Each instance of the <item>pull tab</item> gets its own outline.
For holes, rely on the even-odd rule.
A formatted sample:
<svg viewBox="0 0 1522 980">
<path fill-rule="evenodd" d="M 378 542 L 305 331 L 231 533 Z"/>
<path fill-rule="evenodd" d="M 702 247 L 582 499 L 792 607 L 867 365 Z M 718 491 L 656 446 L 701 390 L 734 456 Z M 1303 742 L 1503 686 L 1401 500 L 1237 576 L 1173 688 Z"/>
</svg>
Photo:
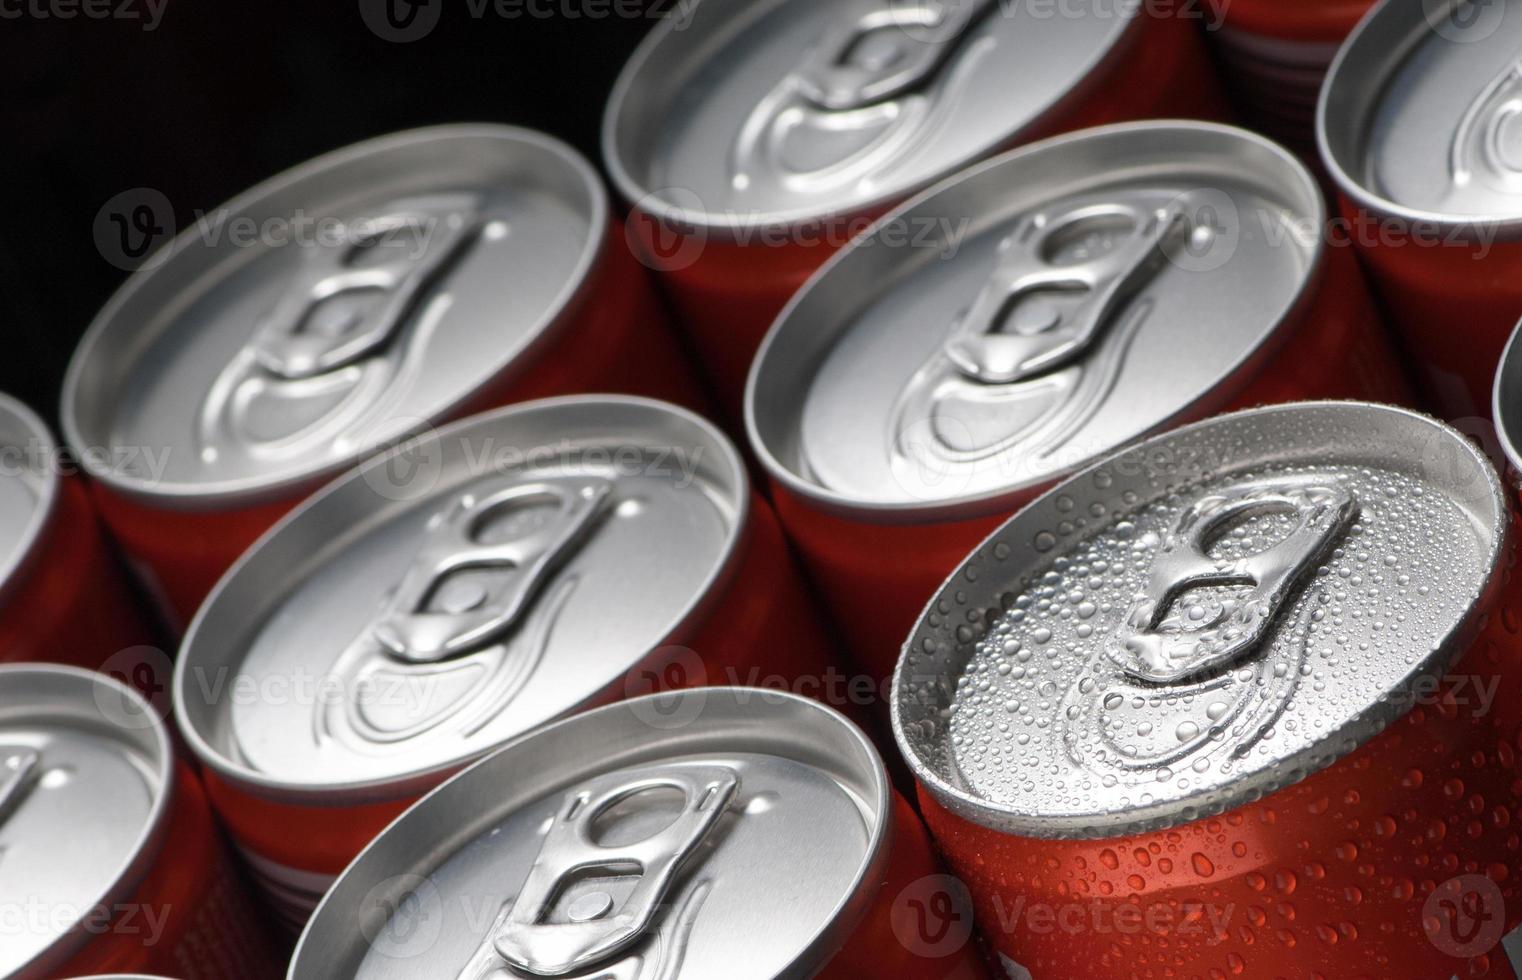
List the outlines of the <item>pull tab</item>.
<svg viewBox="0 0 1522 980">
<path fill-rule="evenodd" d="M 885 9 L 873 11 L 827 35 L 795 73 L 798 90 L 803 97 L 828 111 L 848 111 L 880 103 L 921 87 L 939 71 L 971 26 L 994 6 L 993 0 L 895 0 Z M 933 37 L 916 37 L 920 31 Z"/>
<path fill-rule="evenodd" d="M 293 381 L 325 374 L 365 357 L 387 345 L 428 289 L 475 240 L 484 222 L 475 196 L 453 195 L 400 201 L 381 216 L 363 221 L 357 239 L 341 248 L 308 249 L 304 265 L 273 310 L 262 319 L 248 347 L 257 363 L 272 375 Z"/>
<path fill-rule="evenodd" d="M 610 480 L 590 477 L 517 484 L 480 498 L 468 493 L 430 522 L 430 533 L 374 627 L 373 635 L 392 658 L 411 664 L 434 663 L 479 647 L 514 627 L 551 574 L 584 541 L 613 494 Z M 540 522 L 508 540 L 482 540 L 489 525 L 508 523 L 519 517 Z M 474 570 L 515 573 L 509 587 L 496 593 L 486 585 L 460 574 Z"/>
<path fill-rule="evenodd" d="M 1462 188 L 1470 185 L 1478 174 L 1492 189 L 1508 193 L 1522 193 L 1522 68 L 1513 63 L 1487 85 L 1463 116 L 1456 130 L 1450 153 L 1450 165 L 1454 185 Z"/>
<path fill-rule="evenodd" d="M 613 956 L 623 954 L 651 928 L 679 872 L 713 829 L 738 789 L 739 775 L 721 764 L 655 768 L 615 773 L 592 780 L 568 797 L 549 829 L 539 855 L 519 893 L 486 941 L 507 966 L 536 976 L 561 977 L 590 968 Z M 608 845 L 598 842 L 597 820 L 612 808 L 659 790 L 677 790 L 685 796 L 680 813 L 660 832 L 633 843 Z"/>
<path fill-rule="evenodd" d="M 1355 520 L 1360 510 L 1354 497 L 1342 488 L 1282 482 L 1255 483 L 1199 500 L 1185 511 L 1155 559 L 1147 592 L 1135 599 L 1108 652 L 1110 659 L 1135 680 L 1152 684 L 1170 684 L 1233 663 L 1262 642 L 1289 594 L 1327 553 Z M 1254 555 L 1233 559 L 1211 558 L 1206 551 L 1225 524 L 1236 519 L 1285 512 L 1295 517 L 1295 528 L 1279 543 Z M 1202 629 L 1161 631 L 1160 627 L 1170 607 L 1189 590 L 1211 587 L 1247 587 L 1246 595 L 1223 605 L 1220 615 Z"/>
<path fill-rule="evenodd" d="M 1170 249 L 1187 238 L 1191 226 L 1181 201 L 1149 211 L 1122 203 L 1087 206 L 1048 223 L 1039 217 L 1024 224 L 1003 246 L 1004 254 L 992 276 L 945 345 L 946 356 L 967 379 L 988 384 L 1008 384 L 1057 368 L 1084 353 L 1124 306 L 1152 280 L 1165 263 Z M 1053 266 L 1051 255 L 1065 248 L 1080 261 Z"/>
<path fill-rule="evenodd" d="M 41 759 L 40 753 L 30 748 L 8 749 L 0 758 L 0 823 L 4 822 L 20 804 L 32 787 L 34 777 L 39 770 Z"/>
</svg>

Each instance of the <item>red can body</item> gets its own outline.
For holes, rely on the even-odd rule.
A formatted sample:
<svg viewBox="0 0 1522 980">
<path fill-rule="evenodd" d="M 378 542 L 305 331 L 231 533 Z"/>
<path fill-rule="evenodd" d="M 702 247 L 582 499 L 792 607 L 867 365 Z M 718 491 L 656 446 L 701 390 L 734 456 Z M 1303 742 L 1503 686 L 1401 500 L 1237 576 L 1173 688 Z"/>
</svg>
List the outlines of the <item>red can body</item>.
<svg viewBox="0 0 1522 980">
<path fill-rule="evenodd" d="M 772 480 L 774 502 L 792 540 L 862 666 L 878 678 L 891 676 L 901 646 L 925 603 L 968 552 L 1024 503 L 1038 496 L 1047 484 L 1034 486 L 997 512 L 952 522 L 884 523 L 824 510 Z M 1226 383 L 1190 413 L 1195 418 L 1230 409 L 1319 398 L 1358 398 L 1394 404 L 1410 404 L 1411 393 L 1348 248 L 1329 248 L 1318 289 L 1244 381 Z"/>
<path fill-rule="evenodd" d="M 856 215 L 834 215 L 781 227 L 753 227 L 740 239 L 733 230 L 696 225 L 690 228 L 641 209 L 636 202 L 628 221 L 632 238 L 649 266 L 660 271 L 662 284 L 714 388 L 721 408 L 732 421 L 740 420 L 747 373 L 766 332 L 789 299 L 827 259 L 891 205 Z M 1130 41 L 1113 52 L 1087 81 L 1009 142 L 990 149 L 989 154 L 1058 134 L 1104 124 L 1154 118 L 1227 119 L 1229 112 L 1193 19 L 1143 15 L 1144 28 L 1132 32 Z"/>
<path fill-rule="evenodd" d="M 564 322 L 542 337 L 495 380 L 476 391 L 455 411 L 435 422 L 453 421 L 491 408 L 552 395 L 604 391 L 647 395 L 701 410 L 707 403 L 673 334 L 645 270 L 630 256 L 617 223 L 606 240 L 597 268 L 563 316 Z M 92 484 L 100 510 L 114 535 L 178 629 L 183 629 L 222 574 L 264 531 L 326 480 L 318 480 L 299 490 L 247 504 L 225 505 L 212 501 L 173 506 L 168 499 L 151 500 L 127 494 L 99 481 Z"/>
<path fill-rule="evenodd" d="M 1297 784 L 1215 817 L 1152 833 L 1102 840 L 1035 840 L 994 833 L 955 816 L 922 792 L 924 815 L 949 862 L 971 890 L 988 941 L 1038 979 L 1080 977 L 1240 977 L 1257 980 L 1285 977 L 1410 980 L 1457 976 L 1509 980 L 1522 974 L 1522 961 L 1500 943 L 1522 920 L 1522 843 L 1514 819 L 1522 800 L 1516 766 L 1522 732 L 1522 707 L 1508 695 L 1522 680 L 1517 638 L 1522 622 L 1522 589 L 1513 558 L 1489 596 L 1488 615 L 1441 686 L 1374 740 Z"/>
<path fill-rule="evenodd" d="M 703 686 L 747 685 L 785 688 L 823 699 L 826 691 L 809 687 L 841 675 L 812 597 L 806 592 L 776 519 L 763 500 L 753 492 L 746 535 L 726 580 L 707 597 L 696 617 L 647 660 L 646 666 L 630 672 L 619 689 L 605 692 L 604 703 L 639 694 Z M 338 875 L 384 826 L 450 775 L 389 787 L 363 800 L 335 796 L 330 806 L 257 794 L 207 769 L 205 779 L 217 811 L 265 886 L 275 895 L 294 894 L 292 903 L 280 902 L 286 918 L 303 920 L 310 910 L 299 896 L 314 885 Z"/>
<path fill-rule="evenodd" d="M 182 763 L 177 768 L 170 820 L 162 852 L 129 899 L 115 904 L 116 917 L 56 974 L 63 977 L 114 972 L 171 976 L 188 980 L 276 980 L 284 975 L 284 963 L 258 909 L 231 861 L 203 790 L 190 768 Z"/>
<path fill-rule="evenodd" d="M 0 602 L 0 662 L 43 661 L 96 669 L 106 665 L 114 653 L 154 642 L 156 634 L 100 525 L 83 483 L 73 476 L 59 476 L 51 513 Z M 132 677 L 127 681 L 148 687 L 143 678 Z M 168 678 L 156 678 L 149 683 L 165 684 Z"/>
<path fill-rule="evenodd" d="M 1254 127 L 1291 147 L 1309 160 L 1315 160 L 1315 111 L 1322 83 L 1339 47 L 1374 4 L 1372 0 L 1210 0 L 1218 27 L 1210 33 L 1242 114 Z"/>
</svg>

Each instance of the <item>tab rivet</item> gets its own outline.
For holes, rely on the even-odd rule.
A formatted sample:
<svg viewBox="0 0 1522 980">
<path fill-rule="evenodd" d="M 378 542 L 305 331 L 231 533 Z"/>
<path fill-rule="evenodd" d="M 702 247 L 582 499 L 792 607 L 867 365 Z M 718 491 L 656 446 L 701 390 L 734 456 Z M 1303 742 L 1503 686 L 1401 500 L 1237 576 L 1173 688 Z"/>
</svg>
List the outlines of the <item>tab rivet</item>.
<svg viewBox="0 0 1522 980">
<path fill-rule="evenodd" d="M 488 597 L 486 589 L 478 583 L 457 582 L 446 585 L 440 596 L 440 608 L 445 612 L 452 615 L 459 615 L 476 609 L 482 606 Z"/>
<path fill-rule="evenodd" d="M 567 910 L 568 918 L 573 922 L 582 923 L 602 919 L 611 912 L 614 904 L 612 896 L 606 892 L 595 891 L 580 896 L 571 902 Z"/>
</svg>

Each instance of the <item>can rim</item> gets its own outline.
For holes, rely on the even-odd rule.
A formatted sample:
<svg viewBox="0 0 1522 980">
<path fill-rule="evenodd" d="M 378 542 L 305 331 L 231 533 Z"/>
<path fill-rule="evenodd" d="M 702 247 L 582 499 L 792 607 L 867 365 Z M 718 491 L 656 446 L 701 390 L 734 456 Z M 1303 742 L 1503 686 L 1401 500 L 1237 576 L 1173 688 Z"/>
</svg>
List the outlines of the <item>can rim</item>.
<svg viewBox="0 0 1522 980">
<path fill-rule="evenodd" d="M 105 886 L 90 908 L 113 904 L 110 899 L 124 894 L 149 873 L 169 834 L 170 803 L 177 793 L 174 752 L 166 725 L 136 690 L 105 674 L 67 665 L 39 663 L 0 664 L 0 682 L 9 682 L 24 675 L 42 676 L 80 687 L 80 691 L 92 689 L 92 698 L 104 687 L 112 697 L 125 697 L 144 718 L 154 718 L 154 723 L 148 726 L 160 787 L 144 825 L 116 876 Z M 17 965 L 9 976 L 26 977 L 59 968 L 94 938 L 82 925 L 89 913 L 84 914 L 28 961 Z"/>
<path fill-rule="evenodd" d="M 324 152 L 260 182 L 217 206 L 218 211 L 239 214 L 271 195 L 295 187 L 313 175 L 366 158 L 441 139 L 489 139 L 515 142 L 556 156 L 587 192 L 590 205 L 587 240 L 574 268 L 544 314 L 513 349 L 504 352 L 494 364 L 493 375 L 509 370 L 547 335 L 566 324 L 568 311 L 602 260 L 612 219 L 607 189 L 593 165 L 569 144 L 551 135 L 523 127 L 485 122 L 468 122 L 421 127 L 382 135 Z M 361 446 L 341 459 L 272 482 L 256 477 L 198 483 L 173 483 L 126 476 L 115 469 L 92 463 L 89 453 L 81 453 L 80 465 L 91 478 L 116 492 L 153 504 L 179 510 L 233 508 L 277 499 L 341 473 L 362 460 L 385 449 L 385 443 Z M 91 321 L 69 361 L 61 391 L 60 419 L 65 443 L 74 448 L 88 446 L 78 405 L 87 398 L 84 371 L 109 333 L 135 329 L 135 324 L 120 325 L 120 312 L 141 288 L 178 256 L 196 247 L 201 238 L 192 224 L 151 254 L 139 269 L 129 274 Z M 433 417 L 435 421 L 455 413 L 479 391 L 479 387 L 462 391 Z"/>
<path fill-rule="evenodd" d="M 610 179 L 627 204 L 676 227 L 690 226 L 706 233 L 732 236 L 738 245 L 742 233 L 758 229 L 806 225 L 811 221 L 841 216 L 874 214 L 962 172 L 1001 147 L 1017 142 L 1041 125 L 1074 94 L 1077 85 L 1057 93 L 1017 128 L 1004 134 L 1001 140 L 959 160 L 928 177 L 876 195 L 844 211 L 823 207 L 805 207 L 731 215 L 695 212 L 659 198 L 661 190 L 648 187 L 634 173 L 619 146 L 618 130 L 636 87 L 636 76 L 644 72 L 657 57 L 657 49 L 671 36 L 683 30 L 682 18 L 697 18 L 706 0 L 696 0 L 696 7 L 688 14 L 669 13 L 642 39 L 620 71 L 604 109 L 600 137 L 601 149 Z M 1132 5 L 1131 15 L 1117 17 L 1118 26 L 1082 65 L 1080 79 L 1088 82 L 1104 62 L 1114 57 L 1128 37 L 1139 32 L 1147 17 L 1140 0 L 1119 0 Z"/>
<path fill-rule="evenodd" d="M 1458 214 L 1426 210 L 1403 205 L 1369 187 L 1353 175 L 1333 146 L 1333 100 L 1349 82 L 1349 78 L 1367 79 L 1372 74 L 1376 92 L 1383 91 L 1388 84 L 1394 59 L 1391 52 L 1406 53 L 1410 46 L 1393 43 L 1403 39 L 1389 36 L 1405 25 L 1396 16 L 1416 12 L 1420 17 L 1427 3 L 1412 4 L 1406 0 L 1381 0 L 1361 20 L 1337 52 L 1318 95 L 1315 112 L 1315 140 L 1318 156 L 1340 193 L 1356 205 L 1409 223 L 1425 223 L 1464 230 L 1492 228 L 1512 236 L 1522 231 L 1522 215 Z M 1441 0 L 1444 10 L 1450 10 L 1469 0 Z M 1370 65 L 1360 63 L 1377 58 L 1376 71 L 1369 72 Z M 1366 47 L 1379 54 L 1362 55 Z"/>
<path fill-rule="evenodd" d="M 521 771 L 527 774 L 542 772 L 535 750 L 547 740 L 564 737 L 580 728 L 616 722 L 620 716 L 632 715 L 641 704 L 666 699 L 669 707 L 670 698 L 701 699 L 700 715 L 681 730 L 678 751 L 702 752 L 702 733 L 692 733 L 691 726 L 701 726 L 714 707 L 743 720 L 747 703 L 778 704 L 814 714 L 845 738 L 847 746 L 870 764 L 871 801 L 879 816 L 869 832 L 865 858 L 849 891 L 777 980 L 806 980 L 836 952 L 865 915 L 875 896 L 869 884 L 885 876 L 891 857 L 891 843 L 897 828 L 892 789 L 881 755 L 865 733 L 835 708 L 791 692 L 739 686 L 688 689 L 672 694 L 653 694 L 569 716 L 513 739 L 442 783 L 395 818 L 344 868 L 315 909 L 292 954 L 287 980 L 298 980 L 309 975 L 297 971 L 309 946 L 322 949 L 329 945 L 317 928 L 331 908 L 353 908 L 349 896 L 339 894 L 347 887 L 362 888 L 368 883 L 359 879 L 367 862 L 384 862 L 393 846 L 388 837 L 417 813 L 426 813 L 429 808 L 448 806 L 450 795 L 470 796 L 465 788 L 475 772 L 508 766 L 518 756 L 525 756 Z M 490 821 L 477 814 L 474 819 L 428 849 L 433 855 L 465 844 Z M 628 752 L 614 756 L 613 765 L 626 764 Z M 763 726 L 766 732 L 786 732 L 787 726 Z"/>
<path fill-rule="evenodd" d="M 1316 213 L 1310 216 L 1321 228 L 1327 216 L 1323 195 L 1308 169 L 1289 150 L 1263 135 L 1231 125 L 1194 120 L 1157 119 L 1106 125 L 1059 135 L 1008 151 L 944 179 L 883 215 L 827 260 L 791 297 L 769 328 L 748 369 L 743 412 L 747 440 L 768 477 L 792 494 L 828 513 L 878 524 L 895 525 L 975 519 L 1011 510 L 1027 499 L 1032 491 L 1066 479 L 1123 446 L 1114 446 L 1087 460 L 1049 474 L 1026 478 L 999 488 L 933 501 L 872 501 L 858 499 L 803 478 L 778 457 L 763 434 L 756 406 L 762 372 L 775 347 L 780 347 L 782 329 L 819 284 L 869 244 L 882 229 L 889 228 L 940 195 L 996 169 L 1011 166 L 1026 157 L 1052 152 L 1092 139 L 1123 136 L 1129 133 L 1174 130 L 1180 133 L 1210 133 L 1249 142 L 1279 158 L 1300 183 Z M 1306 303 L 1320 285 L 1328 251 L 1325 236 L 1317 234 L 1310 255 L 1309 270 L 1283 308 L 1278 323 L 1255 345 L 1246 349 L 1222 377 L 1230 378 L 1252 363 L 1296 325 Z M 1216 401 L 1209 390 L 1171 416 L 1160 419 L 1126 443 L 1131 444 L 1199 417 L 1201 410 Z"/>
<path fill-rule="evenodd" d="M 1492 415 L 1499 444 L 1514 474 L 1522 476 L 1522 418 L 1517 417 L 1522 408 L 1522 390 L 1517 389 L 1522 383 L 1522 323 L 1513 330 L 1502 352 L 1492 386 Z"/>
<path fill-rule="evenodd" d="M 735 519 L 711 572 L 673 619 L 664 636 L 669 637 L 703 611 L 735 573 L 752 515 L 752 491 L 746 466 L 733 442 L 711 421 L 683 407 L 642 396 L 611 394 L 561 396 L 516 404 L 464 419 L 401 443 L 392 450 L 375 455 L 310 495 L 261 535 L 222 576 L 195 613 L 180 644 L 171 685 L 172 710 L 185 743 L 200 762 L 234 787 L 274 800 L 309 804 L 318 799 L 329 806 L 390 801 L 433 788 L 441 777 L 451 775 L 497 751 L 503 742 L 440 764 L 400 774 L 339 782 L 305 783 L 272 777 L 234 761 L 213 745 L 196 723 L 188 703 L 193 649 L 205 643 L 206 622 L 225 595 L 236 589 L 238 576 L 272 540 L 347 487 L 386 465 L 392 456 L 423 444 L 425 440 L 445 441 L 476 427 L 500 424 L 517 416 L 551 412 L 567 407 L 602 405 L 651 410 L 676 417 L 721 449 L 722 464 L 735 480 Z M 566 709 L 566 715 L 580 712 L 599 701 L 596 694 Z"/>
<path fill-rule="evenodd" d="M 1496 531 L 1487 555 L 1485 580 L 1466 612 L 1450 630 L 1434 639 L 1429 660 L 1449 656 L 1496 596 L 1500 569 L 1511 533 L 1509 504 L 1494 466 L 1480 449 L 1445 423 L 1414 410 L 1378 403 L 1332 400 L 1269 405 L 1215 416 L 1151 437 L 1083 468 L 1037 498 L 982 540 L 937 589 L 921 611 L 912 630 L 902 646 L 892 679 L 890 712 L 893 737 L 914 779 L 936 802 L 960 818 L 999 832 L 1034 839 L 1077 839 L 1104 840 L 1184 825 L 1220 812 L 1220 808 L 1188 813 L 1183 806 L 1178 814 L 1160 819 L 1155 813 L 1117 823 L 1103 835 L 1081 832 L 1092 820 L 1057 815 L 1030 816 L 1009 805 L 992 802 L 955 784 L 935 769 L 904 732 L 909 723 L 904 706 L 910 695 L 906 669 L 911 647 L 924 621 L 951 590 L 963 588 L 962 573 L 1026 514 L 1059 497 L 1067 484 L 1091 477 L 1124 454 L 1142 454 L 1161 441 L 1187 438 L 1206 428 L 1250 416 L 1289 415 L 1349 409 L 1400 418 L 1447 436 L 1471 457 L 1486 482 L 1485 492 L 1498 517 Z M 1289 782 L 1326 769 L 1378 735 L 1371 731 L 1339 751 L 1316 753 L 1314 746 L 1280 763 L 1282 768 L 1301 772 Z M 1246 793 L 1224 809 L 1245 805 L 1257 797 Z M 1266 796 L 1288 784 L 1259 788 L 1259 796 Z M 1319 746 L 1344 733 L 1333 732 L 1315 743 Z"/>
<path fill-rule="evenodd" d="M 10 554 L 0 557 L 0 601 L 6 601 L 18 586 L 23 569 L 35 558 L 39 543 L 60 507 L 62 477 L 56 466 L 48 466 L 34 511 L 14 549 Z M 0 417 L 8 415 L 14 418 L 36 438 L 43 450 L 50 459 L 56 458 L 58 445 L 46 425 L 35 411 L 13 396 L 0 392 Z"/>
</svg>

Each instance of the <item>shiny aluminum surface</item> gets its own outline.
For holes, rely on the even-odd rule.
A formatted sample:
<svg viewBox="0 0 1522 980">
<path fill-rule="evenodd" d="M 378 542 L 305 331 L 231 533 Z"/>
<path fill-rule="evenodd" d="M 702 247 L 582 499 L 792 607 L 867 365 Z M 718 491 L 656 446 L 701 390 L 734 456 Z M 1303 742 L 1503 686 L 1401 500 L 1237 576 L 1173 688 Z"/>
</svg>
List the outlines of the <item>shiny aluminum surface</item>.
<svg viewBox="0 0 1522 980">
<path fill-rule="evenodd" d="M 665 403 L 619 396 L 587 396 L 534 402 L 457 423 L 362 467 L 323 491 L 266 535 L 225 577 L 191 626 L 176 666 L 175 709 L 193 749 L 222 776 L 276 795 L 379 792 L 393 798 L 401 785 L 422 787 L 510 739 L 580 708 L 622 695 L 645 659 L 666 660 L 662 645 L 682 643 L 684 627 L 726 581 L 749 514 L 748 481 L 733 445 L 705 420 Z"/>
<path fill-rule="evenodd" d="M 257 502 L 336 471 L 453 410 L 562 323 L 606 241 L 607 197 L 592 167 L 562 143 L 532 131 L 493 125 L 456 125 L 394 134 L 333 152 L 271 179 L 201 218 L 129 280 L 100 313 L 76 352 L 65 383 L 62 413 L 66 436 L 73 447 L 140 447 L 144 452 L 90 466 L 91 475 L 121 491 L 180 506 Z"/>
<path fill-rule="evenodd" d="M 1323 92 L 1318 112 L 1318 138 L 1323 159 L 1342 190 L 1360 204 L 1402 218 L 1461 224 L 1495 222 L 1514 232 L 1522 216 L 1522 127 L 1516 105 L 1522 94 L 1522 3 L 1508 0 L 1479 4 L 1465 0 L 1385 1 L 1360 24 L 1336 59 Z"/>
<path fill-rule="evenodd" d="M 997 158 L 940 185 L 891 214 L 822 269 L 782 313 L 756 358 L 747 392 L 747 420 L 753 445 L 773 477 L 820 506 L 885 521 L 995 511 L 1000 501 L 1192 413 L 1244 382 L 1318 282 L 1324 244 L 1314 232 L 1326 217 L 1314 180 L 1287 152 L 1246 131 L 1204 123 L 1156 122 L 1104 128 L 1061 137 Z"/>
<path fill-rule="evenodd" d="M 893 685 L 894 732 L 918 776 L 945 806 L 975 822 L 1024 837 L 1100 838 L 1177 825 L 1249 802 L 1334 763 L 1411 708 L 1425 685 L 1453 666 L 1498 577 L 1509 514 L 1500 483 L 1488 460 L 1458 433 L 1426 417 L 1389 407 L 1331 401 L 1265 408 L 1212 419 L 1142 443 L 1074 475 L 1029 506 L 982 544 L 933 599 L 907 642 Z"/>
<path fill-rule="evenodd" d="M 399 980 L 423 975 L 478 980 L 531 977 L 686 980 L 802 978 L 813 975 L 853 929 L 871 895 L 891 838 L 888 783 L 880 761 L 865 736 L 835 712 L 796 696 L 750 689 L 714 688 L 621 703 L 567 720 L 514 743 L 448 783 L 409 810 L 349 866 L 310 922 L 291 964 L 290 980 Z"/>
<path fill-rule="evenodd" d="M 674 213 L 684 222 L 728 230 L 867 210 L 903 197 L 1017 139 L 1064 99 L 1142 25 L 1137 3 L 1075 0 L 1056 14 L 998 0 L 706 0 L 669 14 L 631 58 L 615 88 L 604 120 L 603 147 L 613 178 L 625 196 L 649 211 Z"/>
<path fill-rule="evenodd" d="M 46 976 L 95 935 L 103 908 L 112 911 L 155 859 L 167 816 L 174 762 L 167 731 L 141 697 L 111 679 L 74 668 L 34 665 L 0 666 L 0 907 L 7 909 L 8 927 L 0 933 L 0 976 L 28 978 Z"/>
<path fill-rule="evenodd" d="M 58 491 L 57 447 L 41 418 L 13 397 L 0 394 L 0 596 L 25 561 L 32 556 L 49 517 Z"/>
</svg>

